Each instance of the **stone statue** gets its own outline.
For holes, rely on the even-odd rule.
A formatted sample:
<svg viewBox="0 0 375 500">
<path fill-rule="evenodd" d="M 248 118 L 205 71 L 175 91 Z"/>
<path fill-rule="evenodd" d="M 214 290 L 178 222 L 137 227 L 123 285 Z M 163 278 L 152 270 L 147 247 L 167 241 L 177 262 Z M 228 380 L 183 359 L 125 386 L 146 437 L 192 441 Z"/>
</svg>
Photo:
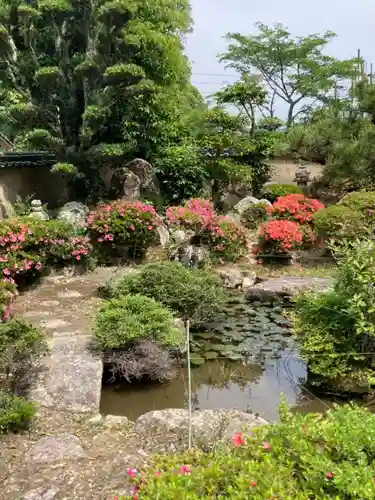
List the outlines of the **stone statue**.
<svg viewBox="0 0 375 500">
<path fill-rule="evenodd" d="M 31 205 L 31 210 L 30 217 L 38 218 L 42 220 L 49 220 L 49 216 L 48 214 L 43 207 L 41 200 L 32 200 Z"/>
<path fill-rule="evenodd" d="M 294 181 L 297 183 L 297 186 L 303 189 L 307 187 L 309 180 L 310 182 L 311 170 L 307 167 L 309 166 L 302 164 L 297 165 Z"/>
</svg>

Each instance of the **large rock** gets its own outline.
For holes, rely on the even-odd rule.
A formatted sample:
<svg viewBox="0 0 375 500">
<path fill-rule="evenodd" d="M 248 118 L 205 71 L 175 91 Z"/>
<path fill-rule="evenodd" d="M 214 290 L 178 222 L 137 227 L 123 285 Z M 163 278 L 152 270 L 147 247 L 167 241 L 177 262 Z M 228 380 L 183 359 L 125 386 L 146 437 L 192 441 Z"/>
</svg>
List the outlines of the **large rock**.
<svg viewBox="0 0 375 500">
<path fill-rule="evenodd" d="M 260 200 L 252 196 L 247 196 L 237 203 L 234 208 L 239 215 L 242 215 L 251 205 L 259 203 L 265 203 L 269 205 L 272 205 L 269 201 L 264 199 Z"/>
<path fill-rule="evenodd" d="M 68 433 L 64 433 L 56 435 L 44 437 L 39 440 L 32 446 L 27 455 L 27 462 L 34 464 L 61 462 L 67 460 L 77 459 L 85 457 L 86 455 L 78 438 Z"/>
<path fill-rule="evenodd" d="M 236 268 L 232 267 L 234 268 L 224 268 L 219 271 L 219 275 L 225 287 L 230 289 L 241 288 L 243 281 L 243 275 L 240 269 Z"/>
<path fill-rule="evenodd" d="M 172 261 L 180 263 L 187 268 L 201 268 L 208 263 L 209 259 L 209 253 L 207 249 L 201 246 L 191 244 L 190 242 L 183 243 L 172 251 L 170 257 Z"/>
<path fill-rule="evenodd" d="M 137 158 L 128 163 L 123 167 L 116 169 L 112 176 L 111 183 L 110 193 L 113 198 L 138 199 L 142 197 L 147 199 L 156 200 L 160 194 L 160 190 L 155 176 L 151 164 L 144 160 Z"/>
<path fill-rule="evenodd" d="M 194 447 L 206 448 L 210 448 L 220 441 L 228 442 L 236 432 L 250 432 L 254 428 L 268 423 L 266 421 L 254 415 L 235 410 L 200 410 L 192 412 L 192 439 Z M 141 443 L 145 437 L 151 439 L 155 449 L 183 449 L 187 447 L 188 443 L 188 430 L 189 424 L 188 411 L 183 409 L 165 409 L 167 410 L 154 411 L 147 413 L 138 418 L 135 423 L 134 432 L 139 436 Z"/>
<path fill-rule="evenodd" d="M 60 220 L 65 221 L 71 224 L 76 227 L 84 227 L 86 223 L 86 218 L 89 212 L 89 208 L 82 203 L 74 201 L 66 203 L 63 207 L 61 207 L 56 217 Z"/>
<path fill-rule="evenodd" d="M 59 492 L 59 488 L 55 486 L 48 486 L 46 487 L 39 487 L 39 488 L 28 491 L 22 498 L 22 500 L 51 500 L 55 499 Z"/>
<path fill-rule="evenodd" d="M 251 287 L 247 288 L 246 293 L 247 297 L 252 298 L 265 298 L 265 299 L 281 297 L 291 297 L 300 291 L 305 289 L 323 291 L 327 290 L 331 284 L 331 280 L 327 278 L 300 277 L 284 276 L 286 277 L 275 278 L 271 278 L 260 283 L 258 283 Z"/>
</svg>

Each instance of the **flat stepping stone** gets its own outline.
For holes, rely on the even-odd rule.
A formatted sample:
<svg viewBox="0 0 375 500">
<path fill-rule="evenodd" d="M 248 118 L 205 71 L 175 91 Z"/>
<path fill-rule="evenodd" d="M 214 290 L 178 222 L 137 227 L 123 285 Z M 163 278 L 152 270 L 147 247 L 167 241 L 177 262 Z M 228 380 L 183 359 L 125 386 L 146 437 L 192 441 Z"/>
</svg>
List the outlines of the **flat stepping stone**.
<svg viewBox="0 0 375 500">
<path fill-rule="evenodd" d="M 64 328 L 71 325 L 70 324 L 70 323 L 64 320 L 60 319 L 56 318 L 58 319 L 54 319 L 44 320 L 40 323 L 43 328 L 54 330 L 55 329 Z"/>
<path fill-rule="evenodd" d="M 60 462 L 66 460 L 77 459 L 85 457 L 86 455 L 81 445 L 79 438 L 68 433 L 64 433 L 56 435 L 44 437 L 39 440 L 32 446 L 27 455 L 26 460 L 28 463 L 37 464 Z"/>
<path fill-rule="evenodd" d="M 48 371 L 40 382 L 40 384 L 35 390 L 33 394 L 33 399 L 37 401 L 41 406 L 52 407 L 59 410 L 78 412 L 85 412 L 98 411 L 100 403 L 102 373 L 103 367 L 101 359 L 95 357 L 88 353 L 63 355 L 54 349 L 48 363 Z"/>
<path fill-rule="evenodd" d="M 290 297 L 296 294 L 302 289 L 327 290 L 331 284 L 332 281 L 328 278 L 298 277 L 289 277 L 276 278 L 272 278 L 251 287 L 246 290 L 246 296 L 249 298 L 260 298 L 285 297 Z"/>
<path fill-rule="evenodd" d="M 66 290 L 57 294 L 58 298 L 63 299 L 69 299 L 78 298 L 82 297 L 82 294 L 79 292 L 75 290 Z"/>
</svg>

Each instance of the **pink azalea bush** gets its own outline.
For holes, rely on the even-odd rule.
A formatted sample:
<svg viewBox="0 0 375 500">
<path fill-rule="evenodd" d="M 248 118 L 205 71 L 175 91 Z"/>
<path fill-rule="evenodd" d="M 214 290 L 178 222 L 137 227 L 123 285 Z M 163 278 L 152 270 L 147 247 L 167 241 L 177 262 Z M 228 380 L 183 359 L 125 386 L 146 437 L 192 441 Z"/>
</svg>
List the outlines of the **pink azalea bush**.
<svg viewBox="0 0 375 500">
<path fill-rule="evenodd" d="M 222 263 L 226 261 L 235 261 L 247 251 L 248 245 L 245 229 L 239 224 L 225 216 L 218 216 L 215 211 L 211 201 L 203 199 L 191 199 L 186 202 L 184 206 L 172 206 L 167 208 L 166 212 L 166 216 L 170 224 L 185 229 L 190 229 L 194 231 L 202 243 L 208 246 L 210 250 L 212 258 Z"/>
<path fill-rule="evenodd" d="M 18 282 L 20 277 L 31 274 L 35 275 L 40 273 L 44 267 L 51 267 L 65 265 L 80 261 L 84 261 L 89 257 L 91 246 L 88 238 L 83 236 L 75 236 L 73 227 L 66 223 L 59 221 L 43 221 L 29 218 L 11 219 L 0 221 L 0 271 L 4 278 L 11 279 Z"/>
<path fill-rule="evenodd" d="M 99 250 L 99 254 L 109 256 L 139 255 L 144 253 L 150 246 L 156 242 L 157 236 L 157 227 L 159 223 L 158 216 L 154 208 L 150 205 L 139 201 L 129 202 L 121 200 L 117 200 L 110 203 L 100 205 L 90 212 L 87 218 L 88 231 L 93 245 Z"/>
</svg>

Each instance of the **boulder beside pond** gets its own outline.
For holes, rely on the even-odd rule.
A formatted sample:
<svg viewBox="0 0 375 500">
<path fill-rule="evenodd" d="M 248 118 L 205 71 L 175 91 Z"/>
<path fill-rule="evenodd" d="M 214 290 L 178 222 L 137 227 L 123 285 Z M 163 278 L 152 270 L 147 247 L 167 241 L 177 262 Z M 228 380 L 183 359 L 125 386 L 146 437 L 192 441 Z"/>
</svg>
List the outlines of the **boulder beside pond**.
<svg viewBox="0 0 375 500">
<path fill-rule="evenodd" d="M 231 442 L 233 435 L 238 432 L 248 433 L 256 427 L 267 424 L 265 420 L 256 415 L 234 410 L 217 409 L 219 410 L 198 410 L 192 412 L 192 438 L 193 446 L 204 449 L 211 448 L 219 442 Z M 182 450 L 187 448 L 188 442 L 189 414 L 187 410 L 181 409 L 164 409 L 166 410 L 148 412 L 137 419 L 133 430 L 141 439 L 152 440 L 154 450 Z"/>
<path fill-rule="evenodd" d="M 84 227 L 86 222 L 86 218 L 89 212 L 89 208 L 81 202 L 72 201 L 67 203 L 59 209 L 59 211 L 57 215 L 57 219 L 64 221 L 71 224 L 76 227 Z"/>
<path fill-rule="evenodd" d="M 251 205 L 260 203 L 264 203 L 270 205 L 272 204 L 267 200 L 263 199 L 259 199 L 255 197 L 251 196 L 247 196 L 238 202 L 235 206 L 235 210 L 238 214 L 242 216 L 243 214 Z"/>
</svg>

